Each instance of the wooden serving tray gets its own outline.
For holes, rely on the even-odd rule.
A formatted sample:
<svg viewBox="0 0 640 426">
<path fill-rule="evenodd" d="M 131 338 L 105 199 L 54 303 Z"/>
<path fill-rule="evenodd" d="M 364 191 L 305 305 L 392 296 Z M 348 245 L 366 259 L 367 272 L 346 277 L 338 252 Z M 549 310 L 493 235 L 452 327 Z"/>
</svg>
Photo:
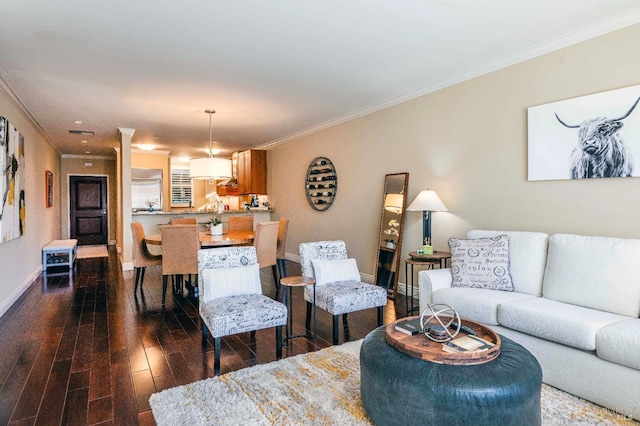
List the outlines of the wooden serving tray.
<svg viewBox="0 0 640 426">
<path fill-rule="evenodd" d="M 496 358 L 500 353 L 501 340 L 499 335 L 489 328 L 479 323 L 470 320 L 462 319 L 463 324 L 478 333 L 478 337 L 495 344 L 493 347 L 485 351 L 465 353 L 461 354 L 445 352 L 442 348 L 442 343 L 435 342 L 429 339 L 422 333 L 412 336 L 399 331 L 395 330 L 395 325 L 399 322 L 415 318 L 419 318 L 419 316 L 406 317 L 393 322 L 386 327 L 386 339 L 388 343 L 396 349 L 406 354 L 416 358 L 442 364 L 457 365 L 475 365 L 489 362 Z M 455 337 L 461 337 L 467 334 L 462 331 Z"/>
</svg>

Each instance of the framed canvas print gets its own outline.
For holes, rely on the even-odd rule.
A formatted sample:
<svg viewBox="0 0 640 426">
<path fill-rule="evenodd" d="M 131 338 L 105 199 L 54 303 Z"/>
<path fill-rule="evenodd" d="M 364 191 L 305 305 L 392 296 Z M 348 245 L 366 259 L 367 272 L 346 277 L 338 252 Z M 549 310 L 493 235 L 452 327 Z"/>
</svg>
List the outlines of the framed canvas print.
<svg viewBox="0 0 640 426">
<path fill-rule="evenodd" d="M 6 242 L 23 235 L 25 231 L 26 216 L 25 195 L 25 176 L 24 139 L 22 134 L 4 117 L 0 117 L 0 235 L 0 243 Z"/>
<path fill-rule="evenodd" d="M 45 203 L 46 203 L 46 207 L 49 208 L 53 206 L 53 174 L 52 172 L 47 170 L 45 173 L 46 198 Z"/>
<path fill-rule="evenodd" d="M 547 180 L 603 178 L 640 176 L 640 85 L 629 87 L 542 105 L 528 108 L 528 181 Z"/>
</svg>

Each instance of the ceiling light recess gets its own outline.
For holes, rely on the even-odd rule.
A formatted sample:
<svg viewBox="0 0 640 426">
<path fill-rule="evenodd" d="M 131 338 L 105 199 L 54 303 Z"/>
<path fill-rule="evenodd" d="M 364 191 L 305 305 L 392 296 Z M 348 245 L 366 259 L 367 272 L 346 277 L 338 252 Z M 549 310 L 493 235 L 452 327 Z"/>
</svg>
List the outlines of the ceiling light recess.
<svg viewBox="0 0 640 426">
<path fill-rule="evenodd" d="M 67 131 L 71 134 L 86 135 L 93 135 L 96 133 L 92 131 L 74 129 L 70 129 Z"/>
<path fill-rule="evenodd" d="M 209 156 L 206 158 L 190 159 L 190 178 L 197 180 L 218 180 L 230 178 L 232 174 L 231 160 L 219 158 L 214 158 L 212 152 L 212 129 L 211 120 L 215 110 L 208 109 L 204 111 L 209 114 Z"/>
</svg>

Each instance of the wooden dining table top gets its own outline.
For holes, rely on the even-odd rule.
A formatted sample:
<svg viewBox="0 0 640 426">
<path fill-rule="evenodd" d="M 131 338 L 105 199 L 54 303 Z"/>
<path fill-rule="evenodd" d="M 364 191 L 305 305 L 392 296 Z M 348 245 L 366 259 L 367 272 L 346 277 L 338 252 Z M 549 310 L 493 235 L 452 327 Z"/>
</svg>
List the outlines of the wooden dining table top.
<svg viewBox="0 0 640 426">
<path fill-rule="evenodd" d="M 200 241 L 202 247 L 207 247 L 228 246 L 252 244 L 255 237 L 255 231 L 232 231 L 226 234 L 214 236 L 215 235 L 210 235 L 210 231 L 200 231 Z M 161 233 L 157 234 L 152 234 L 145 236 L 144 241 L 146 244 L 157 245 L 162 245 Z"/>
</svg>

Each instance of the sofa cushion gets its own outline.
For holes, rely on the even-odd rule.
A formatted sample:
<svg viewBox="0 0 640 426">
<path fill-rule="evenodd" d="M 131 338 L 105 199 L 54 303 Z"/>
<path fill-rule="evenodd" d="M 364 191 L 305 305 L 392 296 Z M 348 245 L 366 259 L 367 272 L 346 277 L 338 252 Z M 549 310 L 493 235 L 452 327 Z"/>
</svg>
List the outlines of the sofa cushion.
<svg viewBox="0 0 640 426">
<path fill-rule="evenodd" d="M 542 296 L 542 285 L 547 255 L 548 243 L 549 235 L 538 232 L 502 231 L 486 230 L 471 230 L 466 237 L 471 239 L 493 237 L 506 234 L 509 239 L 509 267 L 515 292 L 518 292 L 538 296 Z"/>
<path fill-rule="evenodd" d="M 617 314 L 636 317 L 640 316 L 640 244 L 640 240 L 557 234 L 551 237 L 549 243 L 549 251 L 543 286 L 543 294 L 545 298 Z"/>
<path fill-rule="evenodd" d="M 600 329 L 596 334 L 596 350 L 598 357 L 622 365 L 638 370 L 640 370 L 640 319 L 631 319 L 629 320 L 616 322 Z"/>
<path fill-rule="evenodd" d="M 533 298 L 500 304 L 498 308 L 498 324 L 531 335 L 580 349 L 592 351 L 596 350 L 596 333 L 601 328 L 618 321 L 629 319 L 628 317 L 542 298 Z"/>
<path fill-rule="evenodd" d="M 489 325 L 498 325 L 497 309 L 499 305 L 505 302 L 529 298 L 533 297 L 522 293 L 470 288 L 443 288 L 433 292 L 432 297 L 432 303 L 444 303 L 456 310 L 461 317 Z"/>
<path fill-rule="evenodd" d="M 465 287 L 509 291 L 514 291 L 509 270 L 509 241 L 507 235 L 495 236 L 497 237 L 465 240 L 454 238 L 449 239 L 449 245 L 451 252 L 451 267 L 453 278 L 452 287 Z"/>
</svg>

